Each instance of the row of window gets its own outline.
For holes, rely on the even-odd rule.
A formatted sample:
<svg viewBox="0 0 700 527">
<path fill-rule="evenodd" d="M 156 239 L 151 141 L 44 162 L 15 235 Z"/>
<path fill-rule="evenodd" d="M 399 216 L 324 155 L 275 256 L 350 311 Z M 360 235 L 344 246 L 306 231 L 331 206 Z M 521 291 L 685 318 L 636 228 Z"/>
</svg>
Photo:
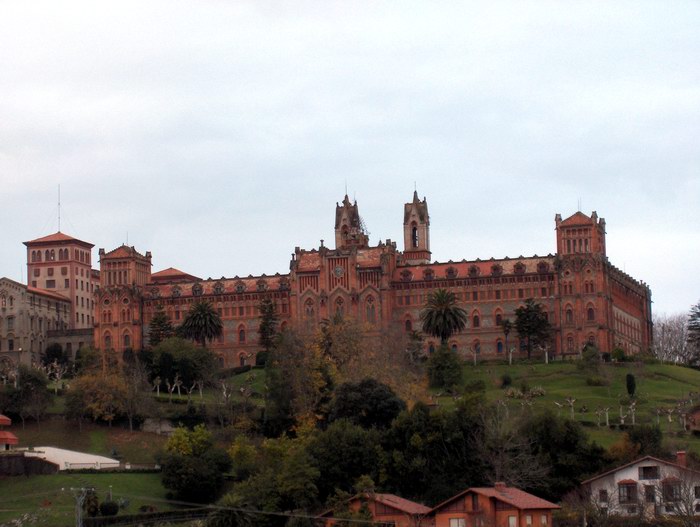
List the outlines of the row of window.
<svg viewBox="0 0 700 527">
<path fill-rule="evenodd" d="M 57 252 L 53 249 L 46 249 L 43 253 L 44 261 L 56 261 L 56 257 L 58 254 L 58 260 L 63 261 L 68 260 L 70 255 L 68 247 L 65 249 L 59 249 Z M 74 249 L 74 259 L 83 263 L 90 263 L 90 252 L 84 251 L 78 249 Z M 32 250 L 30 257 L 31 262 L 42 262 L 42 250 Z"/>
<path fill-rule="evenodd" d="M 657 491 L 661 490 L 661 496 L 664 502 L 677 502 L 683 499 L 683 489 L 682 482 L 677 480 L 662 482 L 660 489 L 655 485 L 643 485 L 644 495 L 644 502 L 649 503 L 656 503 Z M 639 500 L 637 483 L 620 483 L 618 486 L 618 502 L 621 504 L 636 504 Z M 598 501 L 602 504 L 609 503 L 610 497 L 607 489 L 600 489 L 598 495 Z M 694 486 L 692 493 L 693 499 L 700 499 L 700 486 Z"/>
</svg>

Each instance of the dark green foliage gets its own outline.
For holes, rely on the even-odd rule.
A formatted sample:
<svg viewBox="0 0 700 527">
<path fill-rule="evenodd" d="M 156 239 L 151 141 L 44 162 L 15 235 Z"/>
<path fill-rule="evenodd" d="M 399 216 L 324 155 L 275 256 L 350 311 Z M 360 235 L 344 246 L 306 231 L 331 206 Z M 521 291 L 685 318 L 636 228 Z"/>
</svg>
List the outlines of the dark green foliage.
<svg viewBox="0 0 700 527">
<path fill-rule="evenodd" d="M 158 305 L 155 313 L 149 325 L 149 345 L 153 348 L 163 341 L 174 336 L 175 331 L 171 321 L 161 305 Z"/>
<path fill-rule="evenodd" d="M 597 473 L 605 464 L 605 450 L 594 443 L 590 443 L 581 425 L 568 419 L 558 417 L 548 412 L 524 421 L 519 433 L 530 441 L 532 453 L 538 457 L 543 465 L 549 467 L 549 473 L 536 485 L 525 490 L 548 500 L 557 502 L 569 491 L 578 487 L 587 476 Z"/>
<path fill-rule="evenodd" d="M 189 387 L 193 382 L 206 379 L 213 375 L 216 368 L 216 360 L 212 352 L 204 348 L 198 347 L 187 341 L 177 337 L 173 337 L 163 341 L 152 350 L 152 373 L 154 377 L 159 376 L 165 385 L 166 378 L 172 382 L 177 373 L 184 385 Z"/>
<path fill-rule="evenodd" d="M 265 366 L 269 355 L 269 352 L 262 350 L 264 351 L 261 351 L 257 352 L 255 359 L 255 365 L 258 366 Z"/>
<path fill-rule="evenodd" d="M 119 504 L 113 501 L 104 501 L 99 506 L 99 511 L 101 516 L 113 516 L 117 515 L 119 510 Z"/>
<path fill-rule="evenodd" d="M 609 383 L 606 379 L 600 376 L 590 376 L 586 378 L 586 385 L 589 386 L 607 386 Z"/>
<path fill-rule="evenodd" d="M 360 476 L 365 475 L 377 479 L 380 462 L 379 435 L 375 430 L 366 430 L 346 420 L 340 420 L 333 423 L 324 431 L 320 431 L 311 439 L 307 450 L 320 474 L 318 485 L 319 498 L 322 502 L 337 489 L 349 492 L 353 490 L 352 485 Z"/>
<path fill-rule="evenodd" d="M 220 316 L 211 303 L 207 301 L 201 301 L 192 305 L 183 322 L 177 329 L 177 334 L 183 338 L 190 339 L 205 346 L 207 341 L 219 337 L 223 331 L 223 324 Z"/>
<path fill-rule="evenodd" d="M 83 346 L 76 352 L 75 361 L 76 374 L 84 374 L 99 369 L 101 366 L 101 360 L 100 353 L 92 347 Z"/>
<path fill-rule="evenodd" d="M 428 377 L 431 386 L 448 390 L 453 390 L 457 387 L 462 384 L 463 378 L 462 364 L 457 354 L 449 349 L 446 344 L 441 344 L 437 351 L 430 356 L 427 365 Z"/>
<path fill-rule="evenodd" d="M 628 395 L 632 398 L 634 398 L 636 389 L 636 380 L 634 375 L 630 373 L 629 372 L 626 376 L 626 387 Z"/>
<path fill-rule="evenodd" d="M 485 484 L 483 462 L 479 457 L 476 446 L 483 436 L 483 421 L 479 415 L 484 404 L 483 395 L 464 395 L 454 411 L 439 410 L 431 411 L 424 403 L 418 403 L 410 410 L 399 415 L 382 439 L 384 454 L 383 476 L 386 481 L 382 484 L 387 490 L 407 498 L 428 503 L 437 503 L 468 487 Z"/>
<path fill-rule="evenodd" d="M 693 306 L 692 306 L 688 317 L 687 330 L 687 344 L 690 348 L 688 351 L 688 364 L 691 366 L 700 366 L 700 302 L 699 302 Z"/>
<path fill-rule="evenodd" d="M 610 357 L 613 359 L 618 362 L 624 362 L 626 358 L 624 350 L 621 348 L 616 348 L 611 352 Z"/>
<path fill-rule="evenodd" d="M 482 379 L 478 379 L 468 382 L 464 387 L 464 393 L 481 393 L 485 392 L 486 388 L 486 382 Z"/>
<path fill-rule="evenodd" d="M 39 422 L 45 414 L 52 399 L 53 395 L 48 389 L 48 380 L 44 372 L 35 368 L 24 365 L 20 365 L 18 371 L 18 380 L 17 389 L 13 386 L 7 386 L 5 390 L 5 395 L 3 403 L 5 407 L 3 411 L 19 417 L 24 425 L 26 418 L 30 417 Z"/>
<path fill-rule="evenodd" d="M 468 317 L 466 311 L 457 305 L 455 294 L 444 289 L 438 289 L 429 296 L 426 304 L 420 315 L 423 332 L 429 335 L 440 338 L 442 344 L 446 344 L 450 336 L 463 330 L 466 326 Z"/>
<path fill-rule="evenodd" d="M 46 366 L 55 362 L 61 365 L 66 365 L 70 363 L 70 358 L 64 351 L 61 345 L 57 343 L 53 343 L 47 347 L 41 356 L 41 363 Z"/>
<path fill-rule="evenodd" d="M 266 352 L 270 351 L 274 345 L 277 332 L 278 318 L 279 318 L 276 312 L 276 304 L 270 299 L 266 298 L 261 301 L 258 307 L 260 314 L 260 323 L 258 331 L 259 335 L 259 343 Z"/>
<path fill-rule="evenodd" d="M 390 387 L 373 379 L 365 379 L 357 383 L 343 383 L 336 389 L 329 415 L 330 422 L 340 419 L 347 419 L 354 424 L 367 428 L 377 428 L 384 429 L 389 427 L 398 414 L 406 408 L 405 402 L 398 397 Z"/>
<path fill-rule="evenodd" d="M 658 426 L 652 425 L 636 425 L 626 432 L 631 442 L 638 446 L 638 456 L 644 456 L 649 455 L 664 458 L 668 453 L 663 449 L 662 445 L 663 435 L 661 430 Z"/>
<path fill-rule="evenodd" d="M 162 461 L 163 470 L 162 475 L 163 486 L 172 491 L 175 499 L 200 503 L 210 503 L 216 500 L 220 494 L 224 483 L 223 473 L 218 470 L 216 464 L 208 462 L 198 457 L 172 453 L 167 455 Z"/>
<path fill-rule="evenodd" d="M 512 377 L 508 374 L 507 373 L 502 375 L 501 380 L 501 388 L 505 388 L 511 386 L 512 384 Z"/>
<path fill-rule="evenodd" d="M 96 517 L 99 512 L 99 500 L 97 495 L 94 489 L 90 489 L 86 491 L 86 492 L 82 508 L 86 515 L 90 517 Z"/>
<path fill-rule="evenodd" d="M 543 305 L 535 303 L 534 299 L 530 298 L 525 301 L 525 305 L 516 309 L 515 314 L 516 318 L 515 323 L 515 327 L 521 339 L 525 339 L 528 357 L 530 360 L 533 347 L 545 345 L 550 338 L 551 330 L 551 326 L 548 320 Z"/>
</svg>

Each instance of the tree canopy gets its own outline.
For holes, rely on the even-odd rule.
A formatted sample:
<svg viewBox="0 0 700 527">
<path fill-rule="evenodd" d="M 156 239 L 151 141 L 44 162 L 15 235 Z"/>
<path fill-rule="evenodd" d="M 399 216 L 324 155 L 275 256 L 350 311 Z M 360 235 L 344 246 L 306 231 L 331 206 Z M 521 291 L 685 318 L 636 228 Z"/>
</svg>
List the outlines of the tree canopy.
<svg viewBox="0 0 700 527">
<path fill-rule="evenodd" d="M 364 428 L 372 428 L 387 429 L 396 416 L 407 407 L 405 402 L 398 397 L 390 387 L 371 378 L 367 378 L 357 383 L 350 382 L 344 383 L 337 387 L 329 415 L 329 421 L 334 421 L 340 419 L 348 419 L 354 424 L 360 425 Z"/>
<path fill-rule="evenodd" d="M 153 347 L 157 346 L 162 341 L 174 336 L 174 329 L 171 321 L 161 305 L 159 305 L 149 325 L 149 345 Z"/>
<path fill-rule="evenodd" d="M 531 297 L 525 301 L 525 305 L 516 309 L 515 314 L 515 327 L 521 339 L 525 339 L 527 351 L 528 359 L 531 358 L 532 347 L 545 345 L 549 340 L 551 333 L 551 327 L 546 312 L 541 304 L 537 304 Z"/>
<path fill-rule="evenodd" d="M 178 329 L 178 334 L 183 337 L 192 340 L 205 346 L 207 342 L 222 335 L 223 329 L 223 324 L 220 316 L 211 303 L 207 301 L 201 301 L 193 304 L 187 314 L 182 324 Z"/>
<path fill-rule="evenodd" d="M 420 316 L 423 331 L 428 334 L 441 339 L 441 343 L 446 343 L 452 335 L 461 331 L 466 327 L 468 317 L 466 311 L 457 305 L 455 294 L 444 289 L 438 289 L 434 293 L 430 294 L 423 310 L 421 311 Z"/>
</svg>

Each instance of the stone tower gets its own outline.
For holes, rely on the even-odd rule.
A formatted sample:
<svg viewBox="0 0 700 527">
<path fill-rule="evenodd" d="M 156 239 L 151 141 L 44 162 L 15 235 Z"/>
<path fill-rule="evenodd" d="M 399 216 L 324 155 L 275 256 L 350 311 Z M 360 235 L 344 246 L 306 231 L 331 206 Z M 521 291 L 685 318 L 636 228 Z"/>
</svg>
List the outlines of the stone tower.
<svg viewBox="0 0 700 527">
<path fill-rule="evenodd" d="M 429 228 L 429 218 L 427 202 L 425 198 L 420 202 L 416 191 L 414 191 L 412 202 L 404 204 L 404 220 L 403 224 L 404 232 L 404 261 L 409 264 L 429 264 L 431 258 Z"/>
<path fill-rule="evenodd" d="M 368 237 L 363 226 L 358 210 L 357 202 L 351 203 L 346 193 L 342 204 L 336 204 L 335 235 L 335 241 L 336 249 L 344 249 L 352 247 L 364 248 L 368 246 Z"/>
</svg>

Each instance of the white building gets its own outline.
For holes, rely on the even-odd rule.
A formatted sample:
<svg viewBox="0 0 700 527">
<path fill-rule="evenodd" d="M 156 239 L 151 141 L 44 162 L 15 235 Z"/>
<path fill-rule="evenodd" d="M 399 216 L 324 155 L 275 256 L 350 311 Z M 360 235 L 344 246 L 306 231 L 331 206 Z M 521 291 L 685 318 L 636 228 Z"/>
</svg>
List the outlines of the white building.
<svg viewBox="0 0 700 527">
<path fill-rule="evenodd" d="M 588 492 L 592 505 L 600 512 L 625 516 L 642 516 L 649 518 L 661 515 L 673 515 L 688 518 L 696 516 L 700 519 L 700 472 L 686 467 L 686 452 L 677 452 L 675 463 L 650 456 L 647 456 L 611 470 L 587 480 L 582 483 Z"/>
</svg>

